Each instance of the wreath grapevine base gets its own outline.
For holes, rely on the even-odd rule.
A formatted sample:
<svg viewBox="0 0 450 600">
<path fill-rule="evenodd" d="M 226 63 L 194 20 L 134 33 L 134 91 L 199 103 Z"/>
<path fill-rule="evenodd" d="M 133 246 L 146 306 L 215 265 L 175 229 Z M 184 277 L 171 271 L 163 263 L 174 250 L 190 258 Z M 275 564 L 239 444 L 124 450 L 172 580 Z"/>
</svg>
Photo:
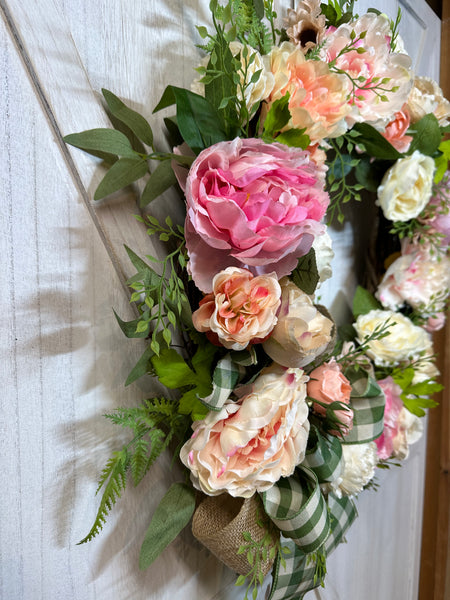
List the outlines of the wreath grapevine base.
<svg viewBox="0 0 450 600">
<path fill-rule="evenodd" d="M 186 481 L 172 484 L 151 518 L 140 552 L 140 568 L 147 568 L 191 520 L 194 536 L 238 575 L 237 583 L 255 598 L 266 575 L 272 570 L 271 600 L 295 599 L 325 582 L 326 558 L 339 544 L 357 515 L 354 497 L 372 484 L 376 468 L 386 468 L 407 457 L 409 445 L 420 438 L 425 410 L 435 405 L 430 396 L 439 389 L 430 333 L 443 325 L 450 284 L 448 245 L 450 235 L 448 158 L 450 105 L 434 81 L 414 76 L 399 33 L 400 11 L 393 21 L 375 9 L 358 16 L 354 0 L 304 0 L 286 15 L 279 30 L 272 0 L 211 0 L 212 29 L 197 27 L 205 56 L 191 90 L 169 85 L 154 111 L 169 109 L 165 122 L 172 151 L 157 150 L 149 123 L 111 92 L 102 90 L 109 111 L 121 125 L 120 129 L 96 129 L 66 136 L 66 142 L 104 159 L 110 167 L 93 196 L 96 201 L 140 179 L 147 180 L 139 201 L 143 209 L 173 185 L 179 185 L 186 210 L 184 227 L 168 215 L 162 224 L 148 210 L 136 218 L 169 249 L 163 261 L 126 250 L 137 273 L 128 281 L 139 316 L 131 322 L 117 321 L 127 337 L 146 339 L 146 350 L 127 378 L 127 386 L 141 377 L 155 376 L 168 390 L 167 397 L 150 398 L 135 408 L 119 408 L 106 418 L 132 431 L 132 439 L 109 459 L 98 484 L 102 494 L 96 520 L 81 544 L 95 538 L 128 481 L 138 486 L 160 454 L 170 448 L 186 468 Z M 326 308 L 314 302 L 322 281 L 330 277 L 331 243 L 325 223 L 344 220 L 343 205 L 366 196 L 375 193 L 379 214 L 378 241 L 365 288 L 358 286 L 353 303 L 353 323 L 336 325 Z"/>
</svg>

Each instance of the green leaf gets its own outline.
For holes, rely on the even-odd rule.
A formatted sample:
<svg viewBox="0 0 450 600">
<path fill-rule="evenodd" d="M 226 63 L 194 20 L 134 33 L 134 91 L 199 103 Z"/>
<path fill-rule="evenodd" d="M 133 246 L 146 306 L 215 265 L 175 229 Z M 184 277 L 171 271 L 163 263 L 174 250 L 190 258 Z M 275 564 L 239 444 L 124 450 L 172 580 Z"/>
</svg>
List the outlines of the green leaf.
<svg viewBox="0 0 450 600">
<path fill-rule="evenodd" d="M 139 323 L 142 323 L 141 319 L 139 318 L 129 321 L 124 321 L 119 317 L 115 311 L 113 311 L 117 321 L 122 331 L 126 337 L 131 338 L 143 338 L 147 337 L 149 330 L 150 324 L 148 323 L 145 329 L 138 331 L 137 330 Z"/>
<path fill-rule="evenodd" d="M 80 149 L 88 151 L 104 152 L 132 158 L 136 158 L 136 154 L 132 148 L 129 140 L 124 134 L 114 129 L 99 128 L 85 131 L 80 133 L 70 134 L 63 138 L 65 142 Z"/>
<path fill-rule="evenodd" d="M 246 579 L 247 578 L 243 575 L 239 575 L 235 583 L 235 586 L 241 586 L 245 583 Z"/>
<path fill-rule="evenodd" d="M 355 319 L 359 316 L 369 313 L 371 310 L 382 309 L 381 305 L 378 301 L 369 291 L 359 285 L 356 290 L 353 302 L 353 314 Z"/>
<path fill-rule="evenodd" d="M 395 161 L 403 156 L 373 127 L 366 123 L 356 123 L 353 128 L 356 132 L 360 133 L 362 137 L 361 140 L 368 154 L 376 158 Z"/>
<path fill-rule="evenodd" d="M 425 155 L 433 156 L 438 149 L 442 139 L 441 133 L 438 121 L 433 114 L 427 114 L 409 129 L 408 134 L 413 134 L 413 138 L 407 154 L 411 154 L 417 150 Z"/>
<path fill-rule="evenodd" d="M 438 405 L 437 402 L 429 398 L 421 396 L 418 397 L 414 396 L 409 396 L 404 392 L 401 397 L 405 407 L 413 414 L 419 417 L 425 416 L 425 408 L 432 408 Z"/>
<path fill-rule="evenodd" d="M 273 102 L 268 112 L 264 123 L 263 138 L 267 137 L 271 138 L 275 137 L 275 134 L 283 129 L 288 123 L 291 117 L 288 105 L 289 105 L 290 96 L 288 92 L 285 96 Z"/>
<path fill-rule="evenodd" d="M 129 185 L 146 174 L 148 169 L 147 163 L 143 158 L 122 158 L 113 164 L 104 177 L 97 188 L 94 195 L 94 200 L 99 200 Z"/>
<path fill-rule="evenodd" d="M 319 281 L 319 276 L 317 268 L 315 253 L 314 249 L 312 247 L 306 256 L 300 257 L 296 269 L 293 271 L 291 276 L 293 283 L 307 294 L 313 294 Z"/>
<path fill-rule="evenodd" d="M 199 95 L 182 88 L 178 88 L 174 86 L 168 86 L 154 112 L 156 112 L 175 103 L 177 108 L 177 123 L 181 134 L 184 140 L 192 150 L 196 153 L 214 144 L 227 139 L 226 132 L 222 129 L 221 120 L 217 111 L 206 99 Z"/>
<path fill-rule="evenodd" d="M 148 345 L 144 352 L 141 356 L 136 364 L 126 379 L 125 386 L 128 386 L 141 377 L 147 374 L 149 370 L 149 362 L 154 353 L 150 345 Z"/>
<path fill-rule="evenodd" d="M 195 385 L 196 381 L 196 377 L 194 372 L 190 368 L 182 357 L 173 349 L 166 348 L 161 351 L 160 355 L 152 357 L 152 363 L 155 370 L 161 383 L 170 389 L 175 389 L 189 385 Z"/>
<path fill-rule="evenodd" d="M 209 411 L 207 407 L 198 399 L 196 388 L 188 391 L 180 398 L 178 410 L 180 414 L 185 415 L 191 415 L 193 420 L 201 420 L 207 415 Z"/>
<path fill-rule="evenodd" d="M 171 165 L 171 160 L 167 160 L 159 163 L 158 165 L 151 175 L 145 187 L 140 200 L 140 205 L 142 208 L 148 205 L 152 201 L 159 196 L 177 182 L 176 178 Z"/>
<path fill-rule="evenodd" d="M 127 106 L 116 96 L 111 92 L 103 88 L 102 91 L 103 95 L 112 114 L 131 129 L 136 136 L 142 141 L 149 146 L 153 147 L 153 132 L 147 120 L 141 115 Z"/>
<path fill-rule="evenodd" d="M 355 176 L 358 183 L 362 185 L 367 191 L 376 192 L 381 181 L 380 175 L 374 164 L 370 162 L 370 157 L 363 157 L 359 162 L 355 169 Z"/>
<path fill-rule="evenodd" d="M 162 499 L 155 512 L 148 528 L 140 551 L 139 564 L 140 569 L 146 569 L 179 534 L 189 522 L 195 510 L 195 493 L 192 487 L 182 483 L 174 483 Z"/>
<path fill-rule="evenodd" d="M 290 129 L 278 135 L 275 139 L 275 141 L 286 145 L 292 147 L 297 147 L 305 149 L 310 145 L 310 140 L 309 136 L 304 134 L 304 130 Z"/>
</svg>

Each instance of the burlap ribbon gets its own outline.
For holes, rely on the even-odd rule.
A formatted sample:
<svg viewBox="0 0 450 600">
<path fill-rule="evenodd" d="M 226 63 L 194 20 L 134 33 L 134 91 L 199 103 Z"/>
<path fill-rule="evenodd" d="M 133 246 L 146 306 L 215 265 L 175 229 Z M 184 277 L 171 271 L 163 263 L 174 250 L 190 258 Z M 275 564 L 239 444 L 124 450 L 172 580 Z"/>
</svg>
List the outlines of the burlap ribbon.
<svg viewBox="0 0 450 600">
<path fill-rule="evenodd" d="M 255 495 L 248 499 L 231 497 L 227 494 L 205 498 L 199 505 L 194 514 L 192 526 L 193 535 L 203 544 L 220 560 L 238 574 L 245 575 L 251 570 L 246 557 L 246 553 L 238 555 L 239 547 L 245 544 L 243 533 L 248 532 L 253 540 L 260 542 L 268 530 L 257 523 L 257 516 L 264 516 L 264 511 L 260 498 Z M 274 561 L 267 556 L 266 560 L 261 562 L 261 571 L 265 575 L 269 572 Z M 274 528 L 270 530 L 274 545 L 279 537 L 277 532 Z"/>
</svg>

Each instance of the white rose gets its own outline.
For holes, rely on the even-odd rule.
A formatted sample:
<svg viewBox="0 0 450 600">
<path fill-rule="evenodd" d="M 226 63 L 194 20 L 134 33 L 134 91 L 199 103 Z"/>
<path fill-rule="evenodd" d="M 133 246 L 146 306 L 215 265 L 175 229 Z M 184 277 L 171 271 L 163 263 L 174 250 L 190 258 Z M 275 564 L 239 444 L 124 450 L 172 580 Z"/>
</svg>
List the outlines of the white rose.
<svg viewBox="0 0 450 600">
<path fill-rule="evenodd" d="M 322 488 L 325 492 L 334 492 L 338 497 L 347 496 L 352 496 L 361 492 L 366 485 L 371 481 L 375 474 L 375 469 L 378 461 L 376 444 L 373 442 L 362 444 L 342 444 L 343 453 L 342 458 L 343 468 L 339 478 L 329 484 L 325 484 Z"/>
<path fill-rule="evenodd" d="M 365 343 L 368 337 L 374 333 L 375 329 L 380 327 L 389 322 L 388 335 L 380 339 L 370 340 L 368 344 L 367 355 L 374 360 L 375 364 L 381 366 L 386 366 L 398 364 L 409 358 L 418 358 L 423 352 L 430 351 L 431 341 L 427 331 L 415 325 L 404 315 L 390 311 L 373 310 L 368 313 L 358 317 L 354 326 L 357 332 L 359 343 Z"/>
<path fill-rule="evenodd" d="M 422 212 L 431 197 L 435 164 L 432 158 L 415 151 L 412 155 L 398 160 L 386 173 L 377 191 L 378 197 L 377 201 L 387 219 L 393 221 L 407 221 L 416 217 Z"/>
<path fill-rule="evenodd" d="M 278 321 L 269 337 L 263 344 L 264 351 L 276 362 L 286 367 L 302 367 L 308 364 L 325 351 L 331 340 L 333 326 L 333 322 L 325 316 L 315 307 L 311 298 L 287 278 L 283 278 L 280 282 L 282 292 L 280 309 L 278 315 Z"/>
<path fill-rule="evenodd" d="M 308 378 L 301 369 L 284 369 L 277 365 L 272 365 L 259 376 L 252 385 L 251 391 L 236 402 L 228 401 L 220 412 L 210 411 L 204 420 L 193 422 L 194 434 L 180 450 L 180 459 L 191 471 L 191 479 L 194 487 L 211 496 L 226 492 L 235 497 L 250 497 L 256 492 L 267 491 L 279 478 L 291 476 L 297 464 L 303 461 L 309 432 L 308 407 L 306 400 L 306 383 Z"/>
<path fill-rule="evenodd" d="M 396 259 L 387 270 L 375 294 L 384 307 L 395 311 L 407 303 L 413 308 L 418 309 L 425 316 L 432 315 L 445 309 L 445 301 L 450 288 L 450 259 L 445 256 L 439 257 L 429 255 L 419 247 L 417 249 Z"/>
<path fill-rule="evenodd" d="M 332 277 L 332 272 L 331 263 L 334 256 L 334 252 L 332 248 L 332 239 L 326 231 L 323 234 L 315 237 L 312 246 L 315 252 L 317 268 L 319 276 L 319 287 L 321 283 Z"/>
<path fill-rule="evenodd" d="M 438 120 L 440 126 L 447 126 L 450 122 L 450 103 L 443 95 L 442 90 L 435 81 L 430 78 L 417 76 L 414 80 L 414 84 L 407 101 L 407 107 L 411 118 L 411 122 L 415 123 L 426 115 L 431 113 L 435 115 Z"/>
</svg>

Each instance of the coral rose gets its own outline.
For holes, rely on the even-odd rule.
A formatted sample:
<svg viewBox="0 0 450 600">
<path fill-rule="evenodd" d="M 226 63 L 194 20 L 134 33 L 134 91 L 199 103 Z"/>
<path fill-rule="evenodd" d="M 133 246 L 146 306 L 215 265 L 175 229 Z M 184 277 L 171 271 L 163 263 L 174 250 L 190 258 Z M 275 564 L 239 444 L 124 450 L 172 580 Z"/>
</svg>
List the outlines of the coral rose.
<svg viewBox="0 0 450 600">
<path fill-rule="evenodd" d="M 416 151 L 411 155 L 397 160 L 394 164 L 386 173 L 377 191 L 378 198 L 377 202 L 382 209 L 384 216 L 390 221 L 407 221 L 416 217 L 422 212 L 431 197 L 435 164 L 432 158 Z"/>
<path fill-rule="evenodd" d="M 320 223 L 329 203 L 329 196 L 323 189 L 322 173 L 307 151 L 287 147 L 277 143 L 267 144 L 258 139 L 236 139 L 232 141 L 221 142 L 202 151 L 192 165 L 186 183 L 187 213 L 185 231 L 189 259 L 189 270 L 197 287 L 206 293 L 211 292 L 213 275 L 230 266 L 246 268 L 258 275 L 275 271 L 278 278 L 288 274 L 295 268 L 299 257 L 308 252 L 315 236 L 323 232 L 325 226 Z"/>
<path fill-rule="evenodd" d="M 387 366 L 399 364 L 408 359 L 417 358 L 431 349 L 431 340 L 426 331 L 420 327 L 413 324 L 407 317 L 400 313 L 375 309 L 358 317 L 354 326 L 357 332 L 359 343 L 368 343 L 367 355 L 374 360 L 375 364 L 381 366 Z M 366 341 L 377 329 L 389 323 L 386 337 Z"/>
<path fill-rule="evenodd" d="M 328 405 L 337 402 L 347 405 L 349 404 L 352 388 L 348 379 L 343 374 L 340 366 L 333 358 L 332 360 L 319 366 L 310 373 L 310 379 L 307 385 L 307 392 L 309 397 L 320 402 L 321 404 L 314 402 L 312 406 L 314 412 L 322 416 L 326 416 L 326 408 L 323 404 Z M 334 411 L 335 415 L 340 422 L 338 425 L 339 433 L 346 436 L 352 428 L 353 412 L 350 408 L 343 408 Z"/>
<path fill-rule="evenodd" d="M 270 336 L 263 344 L 265 352 L 276 362 L 286 367 L 302 367 L 308 364 L 325 351 L 332 338 L 334 323 L 320 312 L 314 305 L 310 297 L 285 277 L 280 283 L 282 291 L 281 306 L 278 316 L 278 321 Z"/>
<path fill-rule="evenodd" d="M 196 329 L 201 332 L 207 332 L 211 331 L 217 334 L 219 342 L 228 349 L 237 350 L 244 350 L 249 343 L 265 338 L 272 330 L 277 321 L 276 313 L 280 305 L 281 289 L 275 274 L 263 276 L 255 276 L 247 270 L 234 267 L 230 267 L 215 276 L 213 280 L 213 292 L 204 298 L 200 304 L 200 308 L 193 313 L 193 323 Z"/>
<path fill-rule="evenodd" d="M 331 72 L 326 62 L 315 60 L 307 60 L 300 49 L 289 42 L 283 42 L 280 47 L 274 47 L 269 55 L 265 59 L 275 77 L 275 84 L 267 104 L 263 105 L 262 119 L 274 101 L 290 94 L 288 106 L 291 114 L 291 119 L 285 129 L 293 128 L 306 129 L 306 133 L 313 143 L 327 137 L 334 137 L 344 134 L 347 128 L 344 118 L 348 115 L 351 109 L 347 101 L 349 90 L 348 80 L 345 76 Z"/>
<path fill-rule="evenodd" d="M 413 139 L 412 136 L 405 135 L 410 123 L 410 117 L 406 105 L 401 110 L 395 113 L 393 119 L 386 125 L 385 130 L 380 133 L 391 143 L 391 145 L 401 153 L 406 153 Z"/>
<path fill-rule="evenodd" d="M 180 459 L 190 469 L 193 486 L 211 496 L 226 492 L 233 496 L 249 497 L 257 491 L 262 492 L 270 488 L 281 477 L 289 477 L 304 458 L 309 431 L 308 408 L 306 401 L 306 386 L 307 376 L 299 369 L 287 369 L 274 365 L 262 372 L 253 384 L 251 391 L 236 402 L 227 402 L 220 412 L 210 411 L 203 421 L 196 421 L 193 425 L 194 433 L 180 451 Z"/>
</svg>

